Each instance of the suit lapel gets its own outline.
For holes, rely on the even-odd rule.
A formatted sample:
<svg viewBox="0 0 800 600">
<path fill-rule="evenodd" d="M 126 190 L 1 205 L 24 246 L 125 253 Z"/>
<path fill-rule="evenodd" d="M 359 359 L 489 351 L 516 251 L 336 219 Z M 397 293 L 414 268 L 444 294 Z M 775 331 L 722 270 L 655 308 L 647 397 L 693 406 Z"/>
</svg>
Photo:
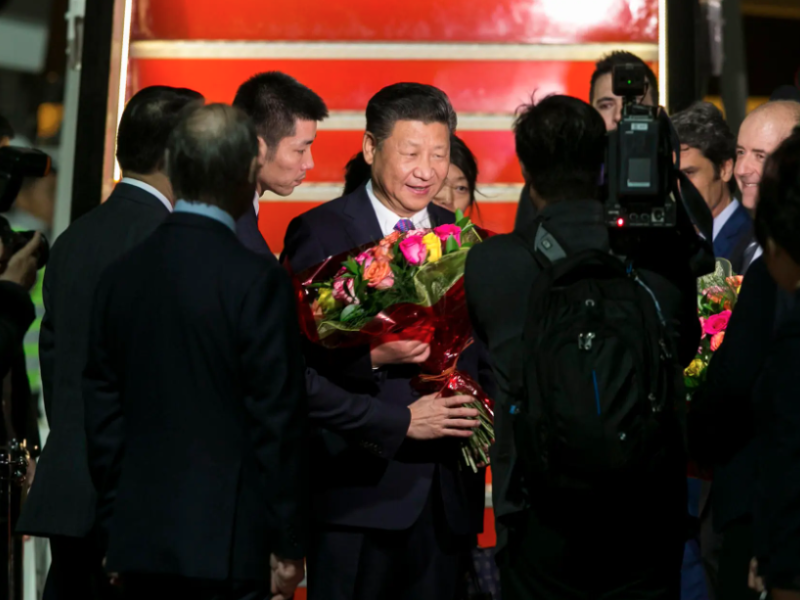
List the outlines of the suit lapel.
<svg viewBox="0 0 800 600">
<path fill-rule="evenodd" d="M 342 212 L 347 218 L 345 229 L 354 247 L 380 240 L 383 236 L 381 228 L 376 215 L 366 191 L 366 187 L 362 186 L 348 197 Z"/>
<path fill-rule="evenodd" d="M 428 207 L 429 219 L 433 228 L 446 224 L 455 224 L 455 213 L 431 203 Z"/>
<path fill-rule="evenodd" d="M 715 244 L 722 250 L 722 255 L 727 255 L 733 252 L 736 246 L 738 241 L 750 224 L 749 216 L 744 208 L 740 204 L 717 235 L 719 241 Z"/>
</svg>

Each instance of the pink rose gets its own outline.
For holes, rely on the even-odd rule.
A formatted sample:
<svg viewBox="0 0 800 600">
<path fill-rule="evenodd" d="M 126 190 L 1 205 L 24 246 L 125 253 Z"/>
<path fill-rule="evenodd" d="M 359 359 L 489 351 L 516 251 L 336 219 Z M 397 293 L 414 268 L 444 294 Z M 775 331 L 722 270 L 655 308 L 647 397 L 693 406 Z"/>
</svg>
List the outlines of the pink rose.
<svg viewBox="0 0 800 600">
<path fill-rule="evenodd" d="M 433 229 L 434 233 L 439 237 L 439 239 L 446 243 L 451 236 L 454 236 L 460 247 L 461 241 L 461 229 L 459 226 L 452 224 L 445 224 Z"/>
<path fill-rule="evenodd" d="M 427 256 L 427 248 L 422 240 L 422 236 L 418 235 L 414 235 L 406 238 L 400 242 L 399 247 L 404 257 L 410 265 L 417 266 L 423 264 Z"/>
<path fill-rule="evenodd" d="M 705 331 L 704 330 L 705 326 L 706 318 L 701 316 L 702 317 L 699 317 L 701 328 L 702 336 L 701 334 L 701 339 L 704 339 L 707 335 Z"/>
<path fill-rule="evenodd" d="M 372 250 L 367 250 L 358 255 L 355 260 L 358 264 L 363 266 L 366 268 L 372 261 L 374 257 L 373 256 Z"/>
<path fill-rule="evenodd" d="M 703 325 L 703 331 L 707 334 L 713 336 L 724 331 L 727 327 L 731 314 L 731 310 L 725 310 L 718 314 L 710 316 Z"/>
<path fill-rule="evenodd" d="M 334 279 L 333 286 L 333 297 L 337 300 L 344 302 L 347 304 L 360 304 L 360 300 L 356 297 L 354 287 L 354 279 L 350 278 L 345 279 L 343 278 Z"/>
</svg>

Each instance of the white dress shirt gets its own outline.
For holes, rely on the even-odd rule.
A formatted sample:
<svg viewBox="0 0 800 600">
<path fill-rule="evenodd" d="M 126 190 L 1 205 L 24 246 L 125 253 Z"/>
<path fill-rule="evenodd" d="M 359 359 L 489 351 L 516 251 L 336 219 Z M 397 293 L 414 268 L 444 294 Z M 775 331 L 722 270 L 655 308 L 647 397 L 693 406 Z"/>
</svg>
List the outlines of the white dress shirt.
<svg viewBox="0 0 800 600">
<path fill-rule="evenodd" d="M 256 217 L 258 217 L 259 213 L 260 203 L 260 196 L 256 190 L 253 202 L 253 204 L 254 208 Z"/>
<path fill-rule="evenodd" d="M 717 236 L 737 209 L 739 206 L 739 202 L 734 198 L 729 205 L 716 217 L 713 220 L 713 239 L 715 240 Z"/>
<path fill-rule="evenodd" d="M 376 196 L 373 190 L 371 179 L 366 186 L 367 193 L 378 220 L 383 235 L 386 236 L 393 232 L 396 224 L 405 218 L 397 215 L 383 204 L 380 201 Z M 430 219 L 427 208 L 410 217 L 415 229 L 430 228 L 431 226 Z"/>
<path fill-rule="evenodd" d="M 128 184 L 139 188 L 155 196 L 167 209 L 170 213 L 173 212 L 173 206 L 163 193 L 162 193 L 154 187 L 142 181 L 127 177 L 123 177 L 120 183 Z"/>
</svg>

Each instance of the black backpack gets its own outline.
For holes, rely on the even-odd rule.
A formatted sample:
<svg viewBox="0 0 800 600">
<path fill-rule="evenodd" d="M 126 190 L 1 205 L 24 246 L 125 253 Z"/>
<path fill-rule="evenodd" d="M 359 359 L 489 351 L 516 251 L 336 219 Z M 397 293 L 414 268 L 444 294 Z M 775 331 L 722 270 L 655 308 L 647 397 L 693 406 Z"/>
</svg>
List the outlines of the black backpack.
<svg viewBox="0 0 800 600">
<path fill-rule="evenodd" d="M 596 489 L 648 469 L 653 460 L 664 454 L 668 438 L 665 426 L 674 407 L 676 362 L 656 298 L 637 276 L 634 270 L 613 255 L 594 249 L 568 255 L 540 221 L 533 240 L 520 236 L 542 270 L 532 287 L 522 346 L 522 389 L 512 408 L 517 456 L 526 475 L 544 477 L 549 486 L 566 489 Z"/>
</svg>

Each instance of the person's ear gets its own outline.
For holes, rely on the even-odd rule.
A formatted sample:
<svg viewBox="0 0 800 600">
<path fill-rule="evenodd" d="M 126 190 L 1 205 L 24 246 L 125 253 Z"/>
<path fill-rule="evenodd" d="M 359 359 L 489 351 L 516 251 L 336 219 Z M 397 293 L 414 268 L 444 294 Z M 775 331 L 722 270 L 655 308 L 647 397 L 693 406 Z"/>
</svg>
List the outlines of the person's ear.
<svg viewBox="0 0 800 600">
<path fill-rule="evenodd" d="M 733 177 L 735 160 L 733 159 L 729 159 L 723 163 L 720 168 L 720 177 L 725 183 L 729 183 Z"/>
<path fill-rule="evenodd" d="M 263 166 L 268 162 L 269 148 L 265 140 L 260 136 L 258 136 L 258 153 L 257 162 L 258 166 Z"/>
<path fill-rule="evenodd" d="M 371 166 L 373 165 L 378 147 L 377 141 L 374 135 L 369 132 L 365 132 L 362 147 L 364 158 L 367 164 Z"/>
</svg>

